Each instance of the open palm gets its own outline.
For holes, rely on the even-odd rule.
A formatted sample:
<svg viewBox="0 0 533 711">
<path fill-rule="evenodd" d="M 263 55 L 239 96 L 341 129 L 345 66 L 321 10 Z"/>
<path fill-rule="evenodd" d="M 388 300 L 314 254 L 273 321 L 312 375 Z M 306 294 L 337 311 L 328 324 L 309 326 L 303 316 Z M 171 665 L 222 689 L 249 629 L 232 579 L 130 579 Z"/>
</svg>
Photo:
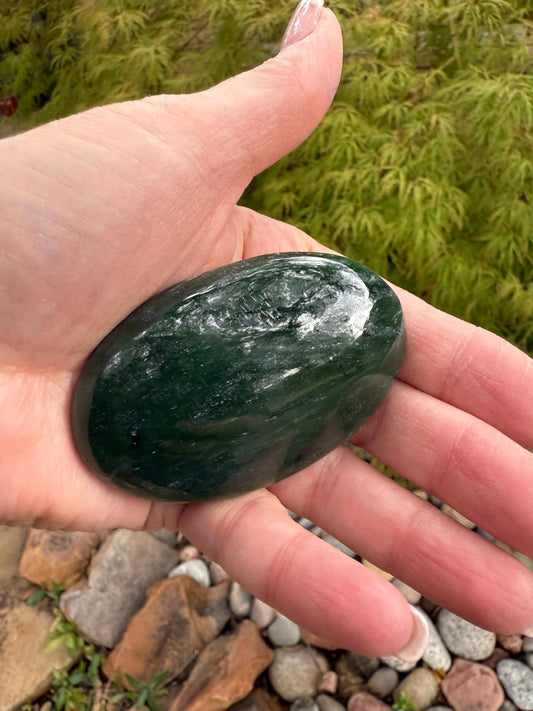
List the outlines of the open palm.
<svg viewBox="0 0 533 711">
<path fill-rule="evenodd" d="M 197 95 L 157 97 L 95 109 L 0 142 L 0 159 L 5 167 L 0 201 L 0 520 L 61 528 L 178 528 L 247 588 L 305 626 L 343 646 L 369 654 L 384 654 L 406 647 L 415 624 L 406 601 L 387 581 L 299 527 L 287 516 L 286 507 L 306 516 L 365 556 L 450 609 L 487 628 L 505 632 L 533 632 L 533 574 L 513 558 L 384 477 L 343 446 L 305 471 L 267 489 L 224 501 L 185 505 L 148 502 L 118 491 L 89 472 L 78 458 L 70 432 L 70 399 L 77 376 L 90 351 L 123 318 L 151 295 L 182 279 L 238 259 L 272 251 L 325 250 L 301 231 L 235 205 L 251 177 L 296 147 L 320 121 L 333 96 L 341 70 L 341 34 L 332 13 L 324 10 L 315 32 L 260 67 Z M 406 316 L 409 350 L 399 378 L 383 405 L 353 440 L 514 548 L 533 556 L 533 462 L 527 448 L 533 447 L 533 370 L 530 359 L 498 338 L 437 311 L 408 294 L 399 292 Z"/>
</svg>

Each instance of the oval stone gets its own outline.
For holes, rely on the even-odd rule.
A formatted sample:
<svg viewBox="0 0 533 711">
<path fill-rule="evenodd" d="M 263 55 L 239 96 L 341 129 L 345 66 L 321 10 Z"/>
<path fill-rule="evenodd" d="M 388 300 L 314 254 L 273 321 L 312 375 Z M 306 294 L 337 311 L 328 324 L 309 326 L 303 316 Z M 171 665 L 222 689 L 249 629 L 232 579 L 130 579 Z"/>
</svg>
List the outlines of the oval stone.
<svg viewBox="0 0 533 711">
<path fill-rule="evenodd" d="M 193 501 L 235 495 L 269 485 L 310 465 L 347 440 L 381 403 L 402 361 L 405 348 L 403 316 L 398 299 L 386 283 L 366 267 L 342 256 L 310 253 L 280 253 L 239 261 L 177 284 L 145 302 L 113 330 L 92 353 L 79 378 L 73 397 L 72 422 L 75 445 L 89 469 L 130 493 L 156 500 Z"/>
</svg>

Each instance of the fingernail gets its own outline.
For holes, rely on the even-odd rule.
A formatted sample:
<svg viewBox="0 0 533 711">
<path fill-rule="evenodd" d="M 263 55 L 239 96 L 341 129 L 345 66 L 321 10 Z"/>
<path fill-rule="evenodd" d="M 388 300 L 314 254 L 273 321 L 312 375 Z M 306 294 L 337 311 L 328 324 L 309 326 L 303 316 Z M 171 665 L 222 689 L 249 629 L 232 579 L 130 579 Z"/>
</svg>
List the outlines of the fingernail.
<svg viewBox="0 0 533 711">
<path fill-rule="evenodd" d="M 414 619 L 413 631 L 411 638 L 406 646 L 394 655 L 405 662 L 414 662 L 419 660 L 423 655 L 427 645 L 429 636 L 428 626 L 425 619 L 416 607 L 409 605 Z"/>
<path fill-rule="evenodd" d="M 301 0 L 296 9 L 286 29 L 282 40 L 280 50 L 303 39 L 312 33 L 318 24 L 323 4 L 323 0 Z"/>
<path fill-rule="evenodd" d="M 524 630 L 523 635 L 527 637 L 533 637 L 533 626 L 530 626 Z"/>
</svg>

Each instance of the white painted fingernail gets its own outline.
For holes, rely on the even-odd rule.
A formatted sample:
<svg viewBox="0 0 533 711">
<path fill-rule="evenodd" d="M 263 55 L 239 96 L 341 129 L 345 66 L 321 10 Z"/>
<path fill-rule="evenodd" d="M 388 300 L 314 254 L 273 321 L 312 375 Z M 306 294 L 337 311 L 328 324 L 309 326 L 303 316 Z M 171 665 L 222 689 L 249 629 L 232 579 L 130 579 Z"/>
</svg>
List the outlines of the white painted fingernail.
<svg viewBox="0 0 533 711">
<path fill-rule="evenodd" d="M 428 643 L 429 633 L 428 626 L 420 611 L 415 607 L 409 604 L 413 617 L 413 631 L 410 639 L 407 645 L 401 650 L 394 655 L 405 662 L 417 662 L 423 655 Z"/>
</svg>

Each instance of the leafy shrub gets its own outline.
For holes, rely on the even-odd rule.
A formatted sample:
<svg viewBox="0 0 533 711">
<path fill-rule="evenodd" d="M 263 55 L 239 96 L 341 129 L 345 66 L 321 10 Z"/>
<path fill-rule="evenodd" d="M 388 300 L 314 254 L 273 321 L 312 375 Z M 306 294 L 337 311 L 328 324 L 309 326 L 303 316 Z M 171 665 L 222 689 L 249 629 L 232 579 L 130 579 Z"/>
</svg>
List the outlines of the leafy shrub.
<svg viewBox="0 0 533 711">
<path fill-rule="evenodd" d="M 297 150 L 257 178 L 242 199 L 246 205 L 296 224 L 330 246 L 369 265 L 385 277 L 443 309 L 494 331 L 533 353 L 533 14 L 529 0 L 358 0 L 330 0 L 345 32 L 345 68 L 335 102 L 319 129 Z M 0 96 L 16 96 L 19 110 L 0 124 L 3 134 L 104 103 L 158 93 L 198 90 L 255 64 L 274 53 L 295 2 L 270 3 L 266 0 L 84 0 L 0 0 Z"/>
</svg>

